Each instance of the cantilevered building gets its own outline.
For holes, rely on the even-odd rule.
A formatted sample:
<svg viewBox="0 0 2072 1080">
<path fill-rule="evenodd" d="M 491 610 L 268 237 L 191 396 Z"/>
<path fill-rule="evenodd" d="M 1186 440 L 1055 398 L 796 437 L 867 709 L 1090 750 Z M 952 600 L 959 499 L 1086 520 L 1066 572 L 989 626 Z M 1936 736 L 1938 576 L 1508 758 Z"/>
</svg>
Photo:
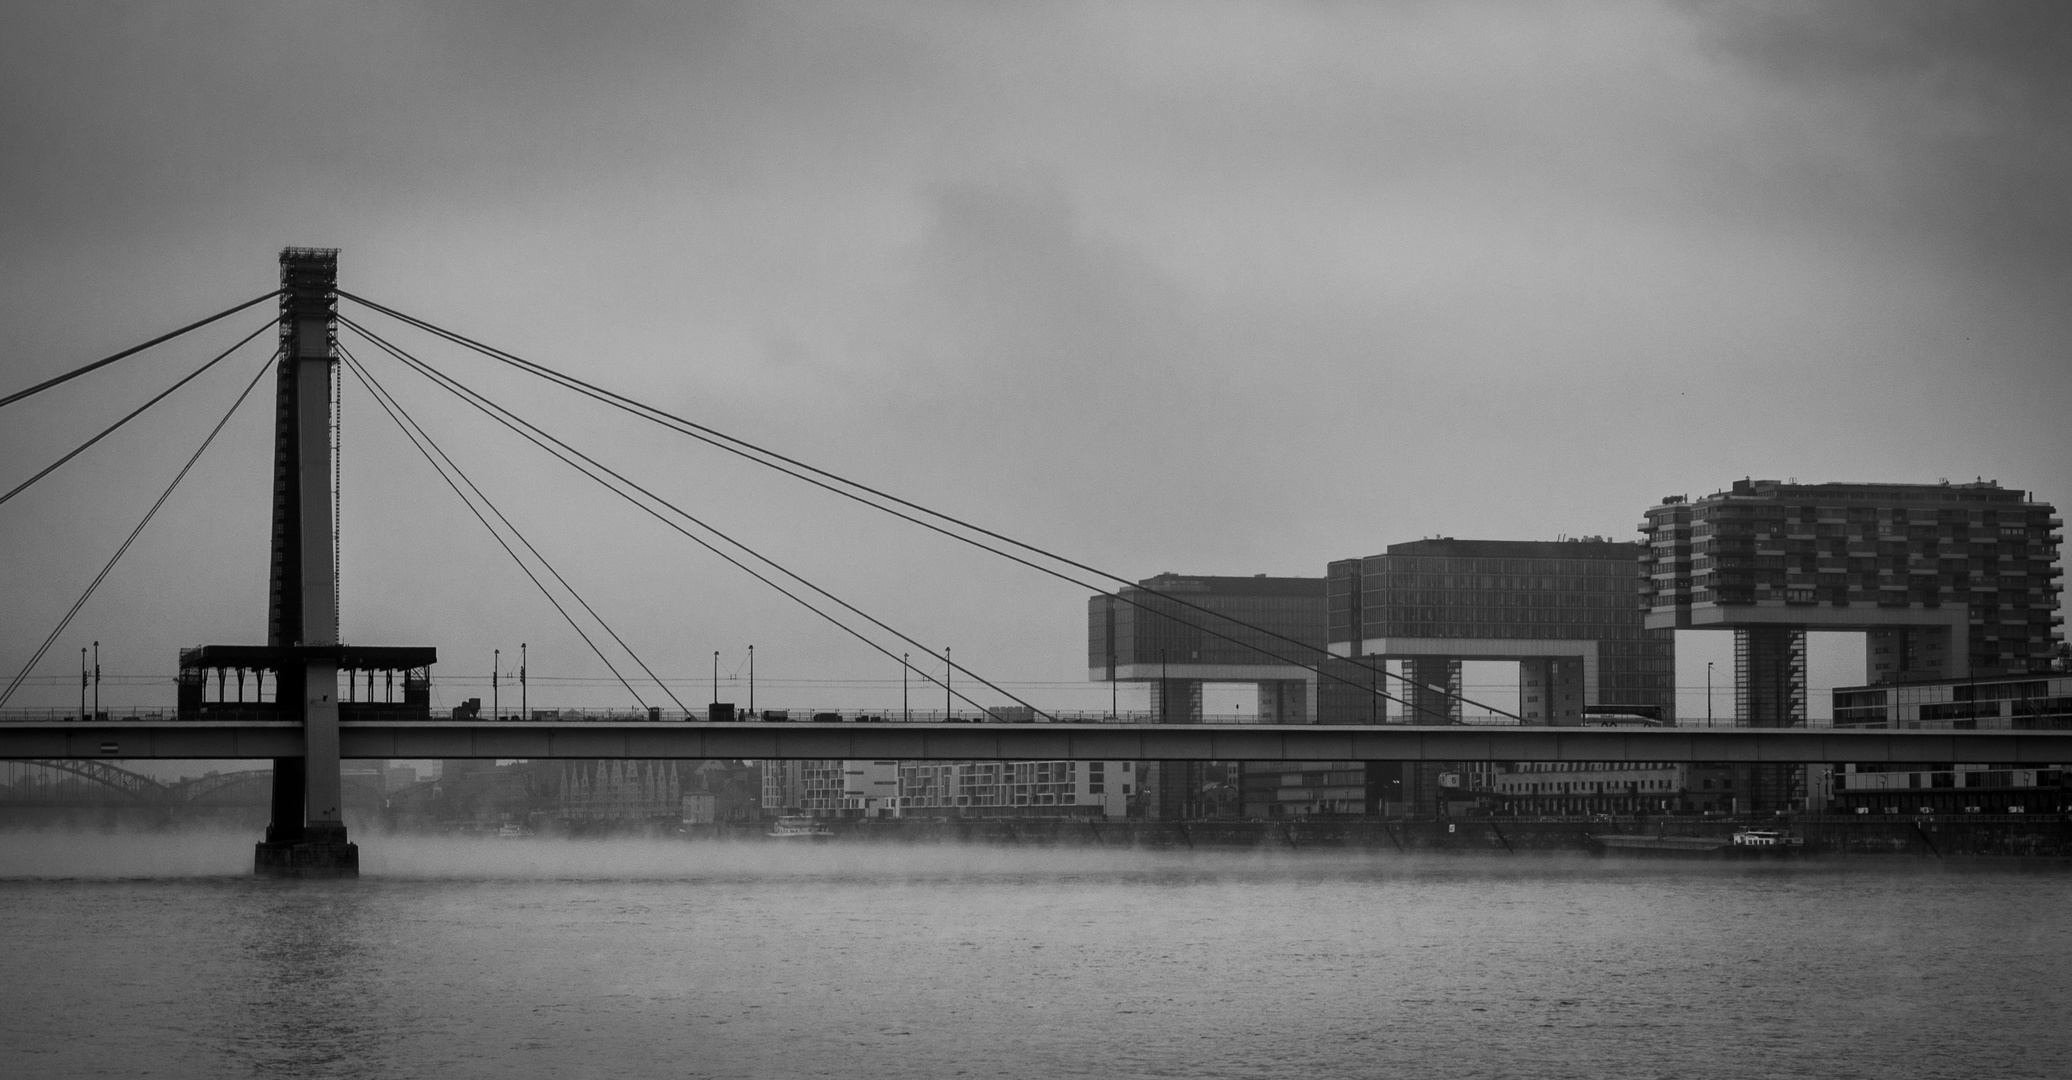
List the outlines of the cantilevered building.
<svg viewBox="0 0 2072 1080">
<path fill-rule="evenodd" d="M 2057 547 L 2063 523 L 2050 506 L 1992 482 L 1961 484 L 1805 484 L 1744 480 L 1704 498 L 1669 497 L 1646 512 L 1642 596 L 1649 628 L 1732 630 L 1736 636 L 1736 721 L 1747 726 L 1800 726 L 1806 724 L 1805 631 L 1861 631 L 1867 636 L 1865 685 L 1961 681 L 2049 671 L 2059 632 Z M 1790 809 L 1796 796 L 1782 780 L 1759 786 L 1756 809 Z"/>
<path fill-rule="evenodd" d="M 1426 724 L 1460 721 L 1460 665 L 1463 660 L 1516 661 L 1520 670 L 1517 715 L 1526 724 L 1580 725 L 1586 715 L 1616 713 L 1674 722 L 1674 637 L 1669 630 L 1649 630 L 1634 605 L 1642 545 L 1591 538 L 1558 541 L 1426 540 L 1390 545 L 1383 554 L 1331 563 L 1327 570 L 1328 649 L 1351 669 L 1401 659 L 1408 681 L 1381 687 L 1405 699 L 1403 721 Z M 1334 680 L 1321 688 L 1326 722 L 1356 723 L 1374 707 L 1373 696 Z"/>
<path fill-rule="evenodd" d="M 1089 597 L 1089 674 L 1092 681 L 1149 682 L 1154 723 L 1197 723 L 1202 721 L 1202 687 L 1205 682 L 1257 684 L 1261 723 L 1309 723 L 1315 719 L 1310 689 L 1322 648 L 1324 582 L 1319 578 L 1207 576 L 1165 573 L 1110 595 Z"/>
<path fill-rule="evenodd" d="M 1866 684 L 2048 672 L 2060 624 L 2056 556 L 2062 523 L 2051 506 L 1991 482 L 1964 484 L 1800 484 L 1744 480 L 1702 499 L 1669 498 L 1646 512 L 1643 599 L 1650 628 L 1733 630 L 1736 634 L 1737 716 L 1751 726 L 1791 726 L 1805 722 L 1804 635 L 1808 629 L 1867 633 Z"/>
</svg>

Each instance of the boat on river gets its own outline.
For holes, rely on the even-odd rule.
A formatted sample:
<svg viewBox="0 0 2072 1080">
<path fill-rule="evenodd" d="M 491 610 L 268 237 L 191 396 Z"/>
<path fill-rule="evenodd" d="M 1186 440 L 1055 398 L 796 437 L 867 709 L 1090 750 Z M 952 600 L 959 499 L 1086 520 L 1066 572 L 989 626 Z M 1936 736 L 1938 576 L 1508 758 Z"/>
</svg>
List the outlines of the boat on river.
<svg viewBox="0 0 2072 1080">
<path fill-rule="evenodd" d="M 1645 857 L 1742 859 L 1797 855 L 1803 848 L 1803 839 L 1781 830 L 1765 829 L 1741 829 L 1728 837 L 1684 835 L 1634 835 L 1600 834 L 1587 838 L 1591 849 L 1595 854 Z"/>
<path fill-rule="evenodd" d="M 805 842 L 823 841 L 834 836 L 833 830 L 824 822 L 809 816 L 785 816 L 777 819 L 766 835 L 770 837 Z"/>
</svg>

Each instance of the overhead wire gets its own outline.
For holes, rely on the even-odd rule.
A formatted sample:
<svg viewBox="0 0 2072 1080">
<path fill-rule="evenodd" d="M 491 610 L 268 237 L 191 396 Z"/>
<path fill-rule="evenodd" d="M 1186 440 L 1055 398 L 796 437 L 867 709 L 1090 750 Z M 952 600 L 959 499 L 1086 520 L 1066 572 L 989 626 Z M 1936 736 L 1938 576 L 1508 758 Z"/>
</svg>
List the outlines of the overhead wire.
<svg viewBox="0 0 2072 1080">
<path fill-rule="evenodd" d="M 1450 723 L 1452 717 L 1378 688 L 1383 677 L 1515 720 L 1516 714 L 1465 697 L 1442 686 L 1424 684 L 1356 657 L 1334 658 L 1326 649 L 1082 563 L 920 505 L 677 416 L 340 289 L 340 295 L 393 318 L 651 422 L 893 516 L 1076 585 L 1173 620 L 1340 683 Z M 1105 579 L 1216 619 L 1333 659 L 1344 659 L 1375 677 L 1368 685 L 1326 669 L 1323 662 L 1311 663 L 1282 656 L 1256 644 L 1156 608 L 1121 592 L 1091 584 L 863 497 L 787 466 L 801 469 Z"/>
<path fill-rule="evenodd" d="M 280 354 L 277 350 L 259 369 L 147 512 L 56 626 L 24 667 L 0 694 L 0 706 L 4 706 L 32 669 L 36 666 L 151 521 L 270 368 Z"/>
<path fill-rule="evenodd" d="M 4 494 L 0 494 L 0 504 L 4 504 L 182 387 L 276 324 L 269 321 L 172 385 Z"/>
<path fill-rule="evenodd" d="M 928 647 L 851 604 L 589 456 L 384 339 L 346 317 L 340 315 L 340 323 L 499 422 L 699 545 L 890 658 L 905 660 L 827 612 L 742 563 L 574 461 L 575 457 L 747 554 L 919 650 L 934 656 Z M 1035 713 L 1049 718 L 1049 714 L 945 656 L 946 666 L 953 672 L 960 672 Z M 930 675 L 908 665 L 909 669 L 991 716 L 993 711 Z"/>
<path fill-rule="evenodd" d="M 282 290 L 277 289 L 148 341 L 12 394 L 0 399 L 0 408 L 59 385 L 221 319 L 281 294 Z"/>
<path fill-rule="evenodd" d="M 438 446 L 411 418 L 406 421 L 408 415 L 399 404 L 391 400 L 375 378 L 341 345 L 340 352 L 354 374 L 420 453 L 490 533 L 499 544 L 597 656 L 643 709 L 647 708 L 645 701 L 589 635 L 502 536 L 447 473 L 449 467 L 476 495 L 519 539 L 539 560 L 588 611 L 588 605 L 581 598 L 552 567 L 508 521 Z M 611 632 L 602 619 L 597 619 L 599 625 Z M 442 467 L 439 459 L 444 459 L 446 466 Z M 426 443 L 432 446 L 430 452 L 426 448 Z"/>
</svg>

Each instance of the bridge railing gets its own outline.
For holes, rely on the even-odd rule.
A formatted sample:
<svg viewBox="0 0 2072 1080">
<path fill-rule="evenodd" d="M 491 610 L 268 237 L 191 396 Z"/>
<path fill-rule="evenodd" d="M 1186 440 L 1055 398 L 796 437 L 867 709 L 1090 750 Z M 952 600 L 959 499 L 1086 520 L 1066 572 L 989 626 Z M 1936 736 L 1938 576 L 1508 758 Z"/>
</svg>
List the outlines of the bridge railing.
<svg viewBox="0 0 2072 1080">
<path fill-rule="evenodd" d="M 42 708 L 31 707 L 27 708 L 18 707 L 0 710 L 0 723 L 112 722 L 126 721 L 149 722 L 169 722 L 177 719 L 177 710 L 173 708 L 124 708 L 104 709 L 97 713 L 82 714 L 77 708 L 52 707 Z"/>
</svg>

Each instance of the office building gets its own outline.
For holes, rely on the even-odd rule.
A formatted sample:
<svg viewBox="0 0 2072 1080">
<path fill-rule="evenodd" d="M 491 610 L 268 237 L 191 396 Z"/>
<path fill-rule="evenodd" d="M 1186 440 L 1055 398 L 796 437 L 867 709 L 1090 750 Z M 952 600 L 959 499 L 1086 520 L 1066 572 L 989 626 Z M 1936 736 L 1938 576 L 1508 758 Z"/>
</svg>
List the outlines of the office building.
<svg viewBox="0 0 2072 1080">
<path fill-rule="evenodd" d="M 1333 680 L 1323 689 L 1325 721 L 1358 724 L 1372 715 L 1377 703 L 1360 681 L 1371 681 L 1402 699 L 1388 717 L 1423 724 L 1461 721 L 1460 667 L 1463 660 L 1516 661 L 1520 672 L 1515 714 L 1522 723 L 1575 725 L 1603 712 L 1674 721 L 1674 637 L 1670 632 L 1649 630 L 1634 605 L 1642 545 L 1589 538 L 1556 541 L 1424 540 L 1390 546 L 1384 554 L 1332 562 L 1326 574 L 1329 652 L 1346 660 L 1356 686 Z M 1373 679 L 1374 668 L 1401 660 L 1404 679 Z"/>
</svg>

